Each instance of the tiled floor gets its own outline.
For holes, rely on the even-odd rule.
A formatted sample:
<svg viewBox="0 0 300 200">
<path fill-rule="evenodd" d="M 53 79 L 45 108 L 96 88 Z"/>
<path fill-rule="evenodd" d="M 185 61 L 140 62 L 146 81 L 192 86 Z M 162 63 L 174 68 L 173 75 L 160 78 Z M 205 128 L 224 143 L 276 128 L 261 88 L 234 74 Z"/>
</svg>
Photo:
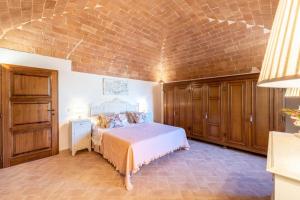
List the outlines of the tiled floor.
<svg viewBox="0 0 300 200">
<path fill-rule="evenodd" d="M 0 170 L 0 199 L 14 200 L 59 199 L 73 200 L 82 199 L 92 200 L 101 199 L 140 199 L 144 200 L 151 199 L 175 199 L 232 200 L 242 199 L 245 200 L 261 200 L 270 199 L 270 195 L 272 191 L 272 176 L 265 171 L 266 159 L 261 157 L 200 142 L 190 141 L 191 147 L 190 151 L 179 151 L 159 159 L 146 166 L 143 166 L 139 172 L 133 176 L 132 181 L 134 185 L 134 189 L 128 193 L 123 186 L 123 177 L 118 174 L 111 165 L 98 154 L 84 151 L 73 157 L 69 153 L 65 153 L 48 158 L 39 160 Z"/>
</svg>

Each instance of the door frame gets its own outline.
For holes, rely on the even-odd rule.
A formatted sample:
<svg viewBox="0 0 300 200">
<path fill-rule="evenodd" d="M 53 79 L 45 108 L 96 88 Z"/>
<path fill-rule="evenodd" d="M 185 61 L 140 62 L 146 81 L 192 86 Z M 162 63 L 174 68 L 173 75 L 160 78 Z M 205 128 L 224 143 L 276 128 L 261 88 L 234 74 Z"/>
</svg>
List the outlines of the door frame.
<svg viewBox="0 0 300 200">
<path fill-rule="evenodd" d="M 58 70 L 53 70 L 41 68 L 29 67 L 25 66 L 4 64 L 0 64 L 1 70 L 1 84 L 2 88 L 1 95 L 2 105 L 1 103 L 2 116 L 3 116 L 1 121 L 3 126 L 2 125 L 2 129 L 3 137 L 2 135 L 3 147 L 3 167 L 8 167 L 12 165 L 11 160 L 12 162 L 11 155 L 12 155 L 11 138 L 9 128 L 10 130 L 10 123 L 11 123 L 9 115 L 11 111 L 10 100 L 10 95 L 11 85 L 9 82 L 11 78 L 11 72 L 15 69 L 24 71 L 24 74 L 30 73 L 34 73 L 49 74 L 50 78 L 51 90 L 51 94 L 53 94 L 53 90 L 55 91 L 55 95 L 51 95 L 51 101 L 52 105 L 55 109 L 54 115 L 51 115 L 52 126 L 51 145 L 51 152 L 42 152 L 44 151 L 39 152 L 35 155 L 33 154 L 29 154 L 23 158 L 18 161 L 12 164 L 18 164 L 20 160 L 20 162 L 24 162 L 41 158 L 57 154 L 59 153 L 59 128 L 58 124 L 59 120 L 58 115 L 59 115 L 58 94 L 59 93 L 58 88 Z"/>
</svg>

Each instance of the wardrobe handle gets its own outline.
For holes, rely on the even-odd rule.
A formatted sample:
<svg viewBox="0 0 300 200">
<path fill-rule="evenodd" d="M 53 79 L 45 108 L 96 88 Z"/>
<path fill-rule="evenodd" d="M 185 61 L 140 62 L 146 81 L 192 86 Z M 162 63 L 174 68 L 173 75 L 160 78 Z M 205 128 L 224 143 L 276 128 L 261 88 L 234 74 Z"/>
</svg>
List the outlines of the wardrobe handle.
<svg viewBox="0 0 300 200">
<path fill-rule="evenodd" d="M 250 121 L 249 119 L 250 123 L 253 123 L 253 117 L 251 113 L 250 117 Z"/>
<path fill-rule="evenodd" d="M 206 113 L 205 115 L 205 119 L 208 119 L 208 114 Z"/>
<path fill-rule="evenodd" d="M 286 119 L 287 118 L 283 115 L 281 115 L 282 124 L 283 123 L 285 123 Z"/>
</svg>

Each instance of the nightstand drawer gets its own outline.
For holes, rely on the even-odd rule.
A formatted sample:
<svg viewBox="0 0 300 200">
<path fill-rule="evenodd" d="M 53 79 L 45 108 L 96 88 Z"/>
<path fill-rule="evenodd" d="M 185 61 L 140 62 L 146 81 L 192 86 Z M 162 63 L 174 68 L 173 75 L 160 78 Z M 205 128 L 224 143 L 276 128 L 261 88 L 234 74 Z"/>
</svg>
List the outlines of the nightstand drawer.
<svg viewBox="0 0 300 200">
<path fill-rule="evenodd" d="M 73 127 L 74 131 L 82 130 L 86 130 L 90 131 L 91 127 L 91 123 L 89 122 L 81 122 L 79 123 L 74 123 L 72 127 Z"/>
</svg>

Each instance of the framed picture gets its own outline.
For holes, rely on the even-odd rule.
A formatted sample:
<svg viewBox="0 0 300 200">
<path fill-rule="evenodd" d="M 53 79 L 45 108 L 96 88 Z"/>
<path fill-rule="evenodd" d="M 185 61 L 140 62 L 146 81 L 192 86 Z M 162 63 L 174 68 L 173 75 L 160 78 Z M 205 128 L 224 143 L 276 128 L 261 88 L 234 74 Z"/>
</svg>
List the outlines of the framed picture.
<svg viewBox="0 0 300 200">
<path fill-rule="evenodd" d="M 124 80 L 114 79 L 107 78 L 103 78 L 103 95 L 128 95 L 128 81 Z"/>
</svg>

